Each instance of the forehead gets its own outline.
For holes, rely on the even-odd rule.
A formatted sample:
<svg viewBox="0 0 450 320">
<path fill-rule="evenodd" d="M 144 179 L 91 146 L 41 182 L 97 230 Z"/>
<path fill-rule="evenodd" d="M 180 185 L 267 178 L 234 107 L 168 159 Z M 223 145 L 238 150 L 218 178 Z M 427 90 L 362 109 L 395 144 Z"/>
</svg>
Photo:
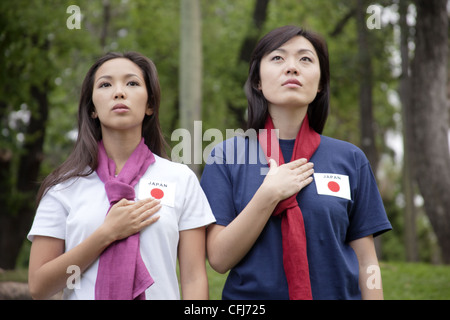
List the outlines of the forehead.
<svg viewBox="0 0 450 320">
<path fill-rule="evenodd" d="M 273 51 L 280 51 L 299 52 L 305 50 L 310 51 L 315 55 L 317 56 L 316 50 L 310 41 L 302 36 L 295 36 L 283 44 L 278 48 Z"/>
<path fill-rule="evenodd" d="M 105 75 L 112 76 L 118 76 L 126 74 L 134 74 L 142 78 L 143 73 L 139 66 L 130 60 L 126 58 L 115 58 L 105 62 L 100 66 L 96 72 L 95 77 L 96 79 Z"/>
</svg>

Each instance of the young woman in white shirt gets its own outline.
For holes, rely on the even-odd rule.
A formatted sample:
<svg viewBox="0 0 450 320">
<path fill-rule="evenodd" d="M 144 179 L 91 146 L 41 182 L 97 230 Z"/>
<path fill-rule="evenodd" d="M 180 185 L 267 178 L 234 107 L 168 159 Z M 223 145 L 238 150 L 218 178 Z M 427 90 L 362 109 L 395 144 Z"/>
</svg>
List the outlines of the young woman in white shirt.
<svg viewBox="0 0 450 320">
<path fill-rule="evenodd" d="M 99 276 L 104 276 L 104 272 L 99 270 L 100 256 L 113 244 L 130 238 L 139 233 L 139 251 L 152 284 L 147 283 L 140 297 L 148 299 L 180 299 L 176 269 L 177 258 L 179 259 L 181 290 L 184 299 L 208 299 L 208 285 L 205 264 L 205 226 L 215 221 L 195 174 L 187 166 L 171 162 L 165 158 L 165 144 L 159 123 L 160 88 L 156 69 L 152 61 L 138 53 L 129 52 L 125 54 L 110 53 L 100 58 L 89 70 L 82 85 L 78 116 L 78 137 L 72 152 L 66 161 L 43 181 L 38 196 L 38 207 L 33 225 L 28 236 L 32 242 L 29 270 L 29 288 L 33 298 L 45 299 L 64 289 L 63 298 L 68 299 L 128 299 L 118 295 L 121 288 L 111 289 L 111 295 L 97 295 Z M 104 183 L 97 173 L 102 149 L 107 155 L 103 157 L 115 170 L 109 179 L 119 178 L 122 170 L 139 146 L 149 153 L 153 160 L 134 185 L 135 199 L 123 199 L 110 203 Z M 127 258 L 118 255 L 106 268 L 126 266 Z M 74 270 L 78 270 L 82 276 L 75 279 Z M 137 298 L 134 294 L 130 299 Z"/>
</svg>

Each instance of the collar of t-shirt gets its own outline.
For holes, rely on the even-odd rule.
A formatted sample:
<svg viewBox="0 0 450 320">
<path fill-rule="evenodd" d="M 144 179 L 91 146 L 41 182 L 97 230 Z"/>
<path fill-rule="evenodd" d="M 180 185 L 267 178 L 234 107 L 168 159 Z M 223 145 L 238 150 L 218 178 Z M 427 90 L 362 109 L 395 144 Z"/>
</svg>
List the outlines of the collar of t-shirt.
<svg viewBox="0 0 450 320">
<path fill-rule="evenodd" d="M 279 143 L 280 147 L 283 157 L 285 163 L 287 163 L 291 161 L 291 159 L 295 143 L 295 139 L 279 139 Z"/>
</svg>

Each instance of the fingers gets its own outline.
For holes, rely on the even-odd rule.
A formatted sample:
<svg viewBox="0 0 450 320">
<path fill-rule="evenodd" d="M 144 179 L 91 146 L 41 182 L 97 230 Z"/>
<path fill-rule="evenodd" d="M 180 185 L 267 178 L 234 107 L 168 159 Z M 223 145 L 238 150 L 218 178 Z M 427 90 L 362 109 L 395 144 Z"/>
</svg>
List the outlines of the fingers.
<svg viewBox="0 0 450 320">
<path fill-rule="evenodd" d="M 273 159 L 269 159 L 269 170 L 267 174 L 268 175 L 273 175 L 277 173 L 278 171 L 278 166 L 275 160 Z"/>
<path fill-rule="evenodd" d="M 295 169 L 300 167 L 306 164 L 307 164 L 307 159 L 303 158 L 301 158 L 290 162 L 286 164 L 287 167 L 291 169 Z"/>
<path fill-rule="evenodd" d="M 268 162 L 270 168 L 273 169 L 271 168 L 276 168 L 278 166 L 276 161 L 274 159 L 270 158 L 269 160 L 269 164 Z"/>
<path fill-rule="evenodd" d="M 301 180 L 299 183 L 299 190 L 303 189 L 305 187 L 310 184 L 313 180 L 314 179 L 310 176 L 306 178 Z M 311 174 L 312 176 L 312 173 Z"/>
<path fill-rule="evenodd" d="M 119 207 L 121 206 L 125 208 L 128 213 L 129 218 L 137 224 L 140 228 L 140 229 L 151 224 L 155 222 L 159 219 L 159 215 L 155 215 L 161 208 L 161 201 L 157 199 L 152 198 L 142 199 L 144 200 L 132 201 L 123 199 L 118 202 L 115 206 Z"/>
<path fill-rule="evenodd" d="M 153 198 L 145 199 L 144 200 L 134 201 L 123 199 L 116 203 L 105 217 L 104 225 L 108 232 L 115 240 L 123 239 L 138 232 L 139 232 L 159 219 L 159 215 L 155 214 L 161 209 L 161 205 L 160 201 Z"/>
<path fill-rule="evenodd" d="M 159 211 L 161 207 L 161 201 L 157 199 L 151 198 L 146 199 L 140 200 L 133 204 L 132 207 L 133 214 L 139 222 L 145 224 L 143 225 L 148 225 L 155 222 L 159 219 L 159 215 L 154 214 Z"/>
<path fill-rule="evenodd" d="M 302 165 L 293 169 L 292 169 L 295 173 L 295 174 L 299 175 L 303 174 L 304 178 L 305 178 L 313 174 L 314 172 L 314 168 L 313 170 L 314 164 L 310 162 Z"/>
<path fill-rule="evenodd" d="M 278 166 L 275 160 L 271 159 L 269 161 L 270 168 L 264 180 L 263 184 L 273 193 L 274 197 L 280 201 L 297 193 L 312 182 L 313 180 L 312 176 L 314 172 L 314 164 L 308 161 L 304 158 L 303 158 Z"/>
<path fill-rule="evenodd" d="M 114 204 L 112 208 L 122 207 L 134 204 L 136 202 L 128 200 L 124 198 L 122 199 L 115 204 Z"/>
<path fill-rule="evenodd" d="M 314 171 L 313 169 L 314 165 L 312 162 L 307 162 L 307 159 L 303 158 L 301 158 L 285 164 L 282 166 L 284 166 L 289 169 L 293 170 L 296 175 L 300 175 L 301 174 L 306 173 L 305 178 L 311 175 Z M 270 168 L 269 173 L 271 169 L 272 171 L 272 160 L 274 165 L 275 163 L 275 169 L 277 169 L 276 163 L 272 158 L 269 162 Z"/>
<path fill-rule="evenodd" d="M 308 185 L 314 180 L 312 176 L 314 172 L 314 165 L 312 162 L 308 162 L 303 158 L 291 162 L 285 165 L 290 168 L 295 177 L 297 192 L 298 192 Z"/>
<path fill-rule="evenodd" d="M 313 167 L 315 165 L 311 162 L 307 162 L 307 160 L 303 158 L 278 166 L 274 159 L 269 159 L 269 171 L 266 175 L 276 175 L 281 168 L 288 169 L 295 175 L 300 177 L 303 181 L 314 173 Z"/>
<path fill-rule="evenodd" d="M 300 190 L 310 184 L 313 180 L 312 176 L 314 172 L 314 168 L 313 170 L 314 164 L 310 162 L 309 162 L 293 170 L 294 171 L 295 171 L 299 180 L 300 184 Z"/>
<path fill-rule="evenodd" d="M 135 201 L 137 202 L 132 202 L 132 210 L 136 210 L 140 212 L 143 212 L 152 208 L 153 207 L 158 205 L 159 203 L 160 205 L 160 200 L 151 197 L 146 199 Z"/>
<path fill-rule="evenodd" d="M 159 219 L 160 216 L 156 214 L 161 208 L 162 204 L 161 206 L 160 200 L 158 200 L 154 199 L 154 200 L 147 204 L 142 207 L 144 210 L 140 215 L 141 222 L 142 226 L 143 227 L 147 226 L 155 222 Z"/>
</svg>

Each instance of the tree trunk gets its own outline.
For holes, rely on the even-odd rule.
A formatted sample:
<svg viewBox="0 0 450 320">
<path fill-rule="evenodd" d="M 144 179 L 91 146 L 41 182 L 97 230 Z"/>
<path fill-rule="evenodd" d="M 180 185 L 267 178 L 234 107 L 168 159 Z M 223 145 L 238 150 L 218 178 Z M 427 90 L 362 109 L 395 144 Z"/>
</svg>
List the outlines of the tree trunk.
<svg viewBox="0 0 450 320">
<path fill-rule="evenodd" d="M 402 63 L 402 73 L 400 81 L 399 93 L 402 106 L 403 138 L 404 151 L 403 158 L 403 175 L 402 182 L 405 201 L 404 218 L 405 220 L 404 233 L 406 256 L 407 261 L 413 262 L 418 261 L 418 249 L 416 231 L 416 209 L 414 203 L 414 190 L 415 182 L 412 171 L 412 163 L 413 159 L 412 144 L 413 139 L 411 129 L 412 129 L 411 120 L 411 91 L 409 71 L 409 50 L 408 46 L 409 30 L 406 19 L 407 14 L 408 2 L 404 1 L 399 1 L 399 11 L 400 17 L 399 24 L 401 32 L 401 39 L 400 48 Z"/>
<path fill-rule="evenodd" d="M 358 54 L 359 76 L 359 81 L 360 85 L 359 92 L 360 123 L 361 137 L 361 148 L 367 157 L 374 173 L 375 177 L 377 176 L 378 159 L 378 155 L 375 142 L 375 131 L 374 127 L 375 123 L 373 115 L 373 99 L 372 95 L 373 77 L 372 65 L 369 41 L 369 34 L 366 23 L 366 9 L 369 4 L 367 0 L 357 0 L 357 6 L 356 15 L 358 39 Z M 377 254 L 380 259 L 382 255 L 381 238 L 377 237 L 374 241 Z"/>
<path fill-rule="evenodd" d="M 240 50 L 239 59 L 240 61 L 248 64 L 252 53 L 258 41 L 265 21 L 267 16 L 267 11 L 269 0 L 256 0 L 253 14 L 252 23 L 247 35 L 244 40 Z"/>
<path fill-rule="evenodd" d="M 447 92 L 448 29 L 447 0 L 416 0 L 417 15 L 416 26 L 416 44 L 415 57 L 412 63 L 412 97 L 411 110 L 415 157 L 414 162 L 415 174 L 420 191 L 424 199 L 426 213 L 435 231 L 441 250 L 443 261 L 448 264 L 450 263 L 450 199 L 449 195 L 450 185 L 450 159 L 448 133 L 449 128 Z"/>
<path fill-rule="evenodd" d="M 242 70 L 248 70 L 248 67 L 251 55 L 261 35 L 262 29 L 267 16 L 268 5 L 270 0 L 256 0 L 253 12 L 253 17 L 246 36 L 243 41 L 240 49 L 239 56 L 236 67 Z M 232 115 L 236 118 L 238 127 L 242 128 L 246 128 L 247 124 L 247 121 L 245 117 L 246 109 L 235 105 L 233 100 L 227 102 L 228 109 Z M 243 87 L 247 77 L 247 73 L 235 72 L 236 76 L 234 80 Z"/>
<path fill-rule="evenodd" d="M 201 21 L 201 9 L 199 0 L 181 0 L 181 30 L 180 67 L 180 127 L 186 129 L 190 132 L 191 138 L 190 144 L 191 146 L 191 162 L 189 165 L 196 174 L 200 176 L 200 165 L 202 157 L 202 146 L 197 146 L 198 141 L 194 136 L 194 121 L 201 120 L 202 90 L 202 44 Z"/>
<path fill-rule="evenodd" d="M 359 96 L 360 112 L 361 146 L 369 161 L 376 177 L 376 173 L 378 164 L 378 156 L 375 141 L 375 135 L 373 111 L 373 100 L 372 96 L 373 76 L 372 65 L 369 41 L 369 34 L 366 23 L 366 18 L 365 14 L 368 3 L 366 0 L 358 0 L 357 5 L 357 19 L 358 41 L 359 78 L 360 84 Z"/>
<path fill-rule="evenodd" d="M 45 127 L 48 115 L 48 100 L 47 93 L 49 90 L 45 81 L 39 89 L 37 86 L 32 86 L 30 90 L 31 97 L 36 101 L 36 106 L 33 110 L 27 130 L 26 137 L 19 163 L 16 188 L 12 183 L 7 185 L 16 190 L 15 192 L 7 191 L 9 198 L 1 198 L 0 205 L 3 209 L 0 212 L 0 268 L 5 269 L 14 269 L 16 265 L 16 261 L 22 245 L 33 219 L 35 211 L 35 197 L 37 189 L 37 180 L 41 163 L 43 158 L 43 146 L 45 134 Z M 10 157 L 9 162 L 6 158 L 0 163 L 8 167 L 12 167 L 11 161 L 14 159 Z M 12 179 L 12 173 L 9 171 L 7 179 Z M 2 178 L 5 174 L 5 170 L 0 170 Z"/>
<path fill-rule="evenodd" d="M 109 0 L 103 0 L 102 4 L 103 8 L 103 20 L 101 32 L 100 37 L 100 45 L 105 51 L 106 49 L 106 42 L 108 35 L 108 31 L 110 23 L 111 17 L 111 5 Z"/>
</svg>

